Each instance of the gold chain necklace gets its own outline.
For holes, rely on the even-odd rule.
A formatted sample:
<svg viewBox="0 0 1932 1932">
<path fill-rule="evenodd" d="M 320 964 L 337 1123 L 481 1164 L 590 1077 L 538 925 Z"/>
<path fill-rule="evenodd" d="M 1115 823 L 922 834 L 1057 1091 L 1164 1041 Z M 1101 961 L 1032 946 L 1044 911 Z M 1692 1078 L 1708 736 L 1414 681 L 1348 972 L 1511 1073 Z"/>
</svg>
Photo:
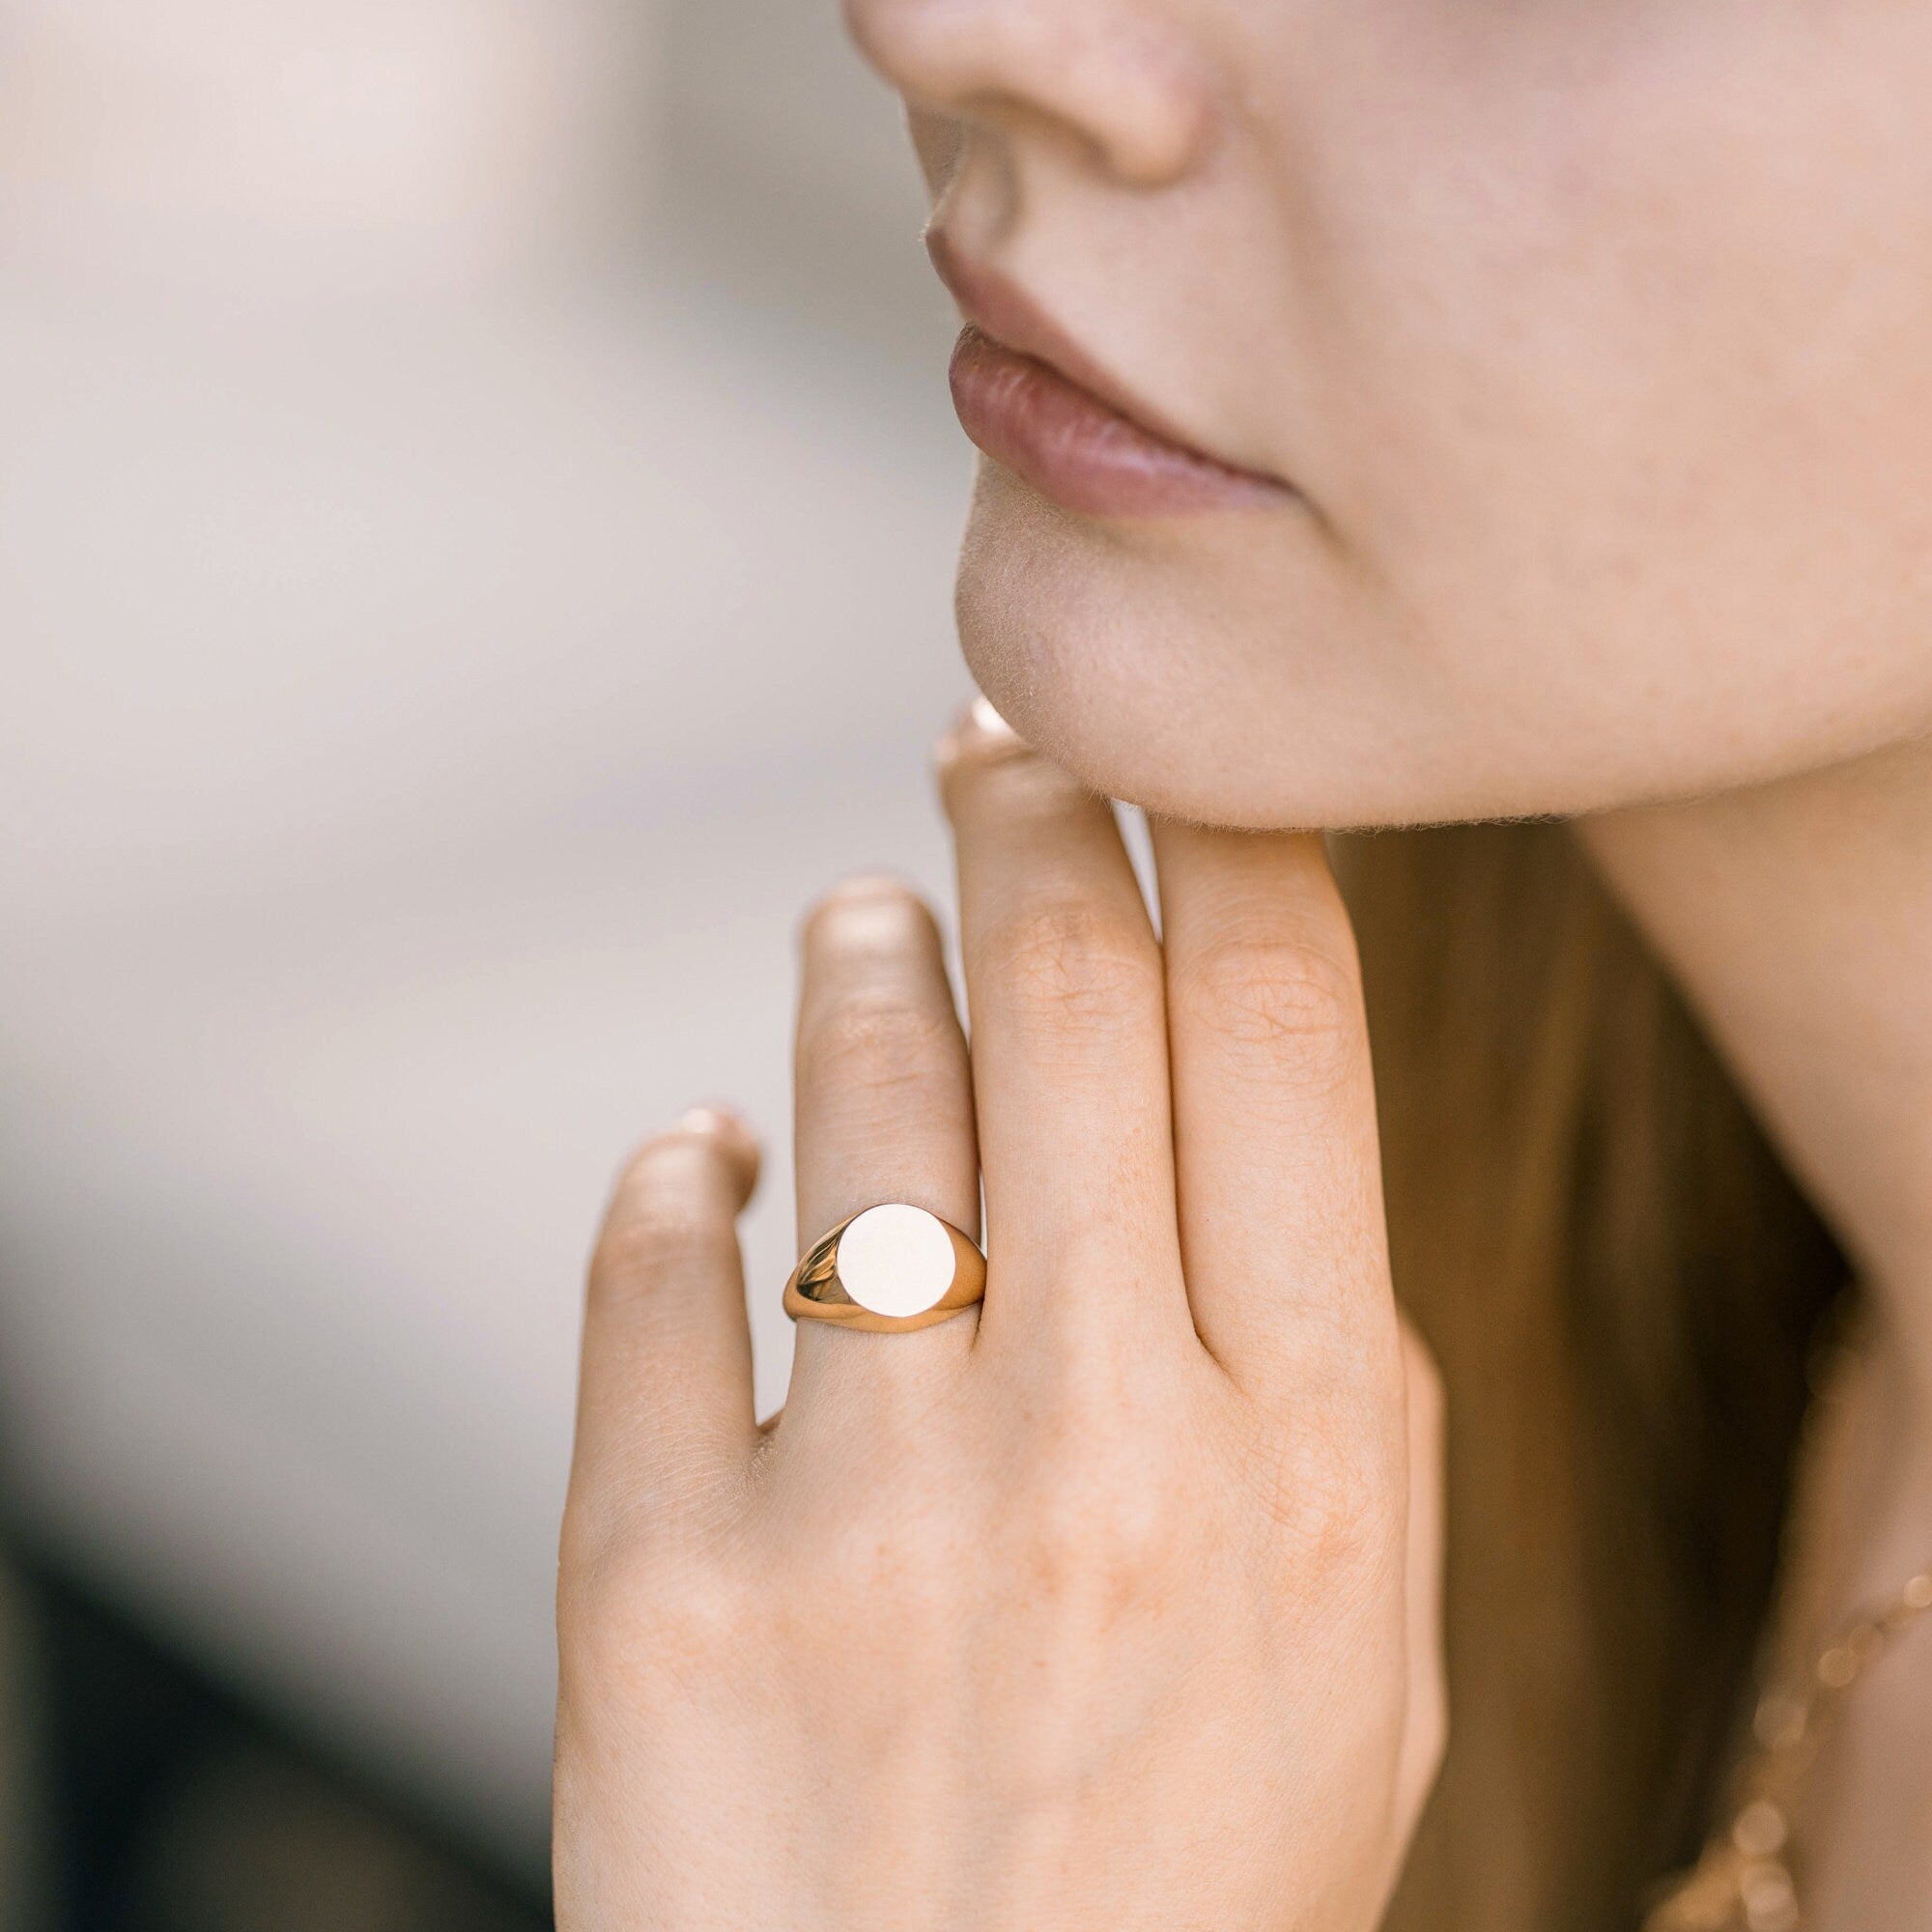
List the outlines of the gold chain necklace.
<svg viewBox="0 0 1932 1932">
<path fill-rule="evenodd" d="M 1729 1828 L 1711 1840 L 1694 1869 L 1677 1881 L 1646 1919 L 1645 1932 L 1798 1932 L 1803 1920 L 1792 1867 L 1792 1825 L 1807 1775 L 1848 1693 L 1904 1631 L 1932 1608 L 1932 1564 L 1909 1579 L 1894 1599 L 1852 1620 L 1817 1657 L 1807 1676 L 1766 1690 L 1753 1714 L 1753 1748 L 1737 1771 Z"/>
</svg>

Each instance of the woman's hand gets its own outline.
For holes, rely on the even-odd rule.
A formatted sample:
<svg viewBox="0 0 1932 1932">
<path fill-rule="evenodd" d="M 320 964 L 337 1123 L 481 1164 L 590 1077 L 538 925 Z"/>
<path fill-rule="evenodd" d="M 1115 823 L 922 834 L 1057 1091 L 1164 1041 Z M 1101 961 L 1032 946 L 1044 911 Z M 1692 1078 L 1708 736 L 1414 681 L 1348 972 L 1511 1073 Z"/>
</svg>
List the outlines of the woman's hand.
<svg viewBox="0 0 1932 1932">
<path fill-rule="evenodd" d="M 702 1119 L 644 1149 L 621 1181 L 592 1269 L 578 1447 L 562 1548 L 556 1868 L 562 1932 L 1149 1928 L 1370 1928 L 1379 1919 L 1438 1757 L 1445 1726 L 1437 1644 L 1439 1405 L 1426 1362 L 1403 1341 L 1388 1281 L 1370 1071 L 1350 933 L 1317 839 L 1155 827 L 1165 943 L 1156 942 L 1108 808 L 981 715 L 943 747 L 943 786 L 957 843 L 971 1060 L 927 912 L 896 886 L 861 882 L 832 894 L 806 927 L 796 1120 L 800 1247 L 864 1207 L 905 1200 L 973 1231 L 983 1175 L 991 1270 L 982 1306 L 917 1333 L 871 1334 L 803 1321 L 787 1408 L 757 1429 L 734 1219 L 753 1184 L 756 1152 L 729 1122 Z"/>
</svg>

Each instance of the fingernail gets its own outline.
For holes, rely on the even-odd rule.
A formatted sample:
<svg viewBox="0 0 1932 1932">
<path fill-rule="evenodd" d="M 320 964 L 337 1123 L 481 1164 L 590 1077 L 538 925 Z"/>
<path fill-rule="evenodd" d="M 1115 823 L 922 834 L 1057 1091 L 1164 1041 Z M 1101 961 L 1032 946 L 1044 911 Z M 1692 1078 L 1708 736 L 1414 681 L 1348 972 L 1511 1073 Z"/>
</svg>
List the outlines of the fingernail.
<svg viewBox="0 0 1932 1932">
<path fill-rule="evenodd" d="M 876 869 L 850 873 L 835 881 L 815 901 L 814 909 L 854 901 L 866 902 L 883 898 L 900 900 L 917 895 L 909 881 L 899 875 L 884 870 Z"/>
<path fill-rule="evenodd" d="M 967 718 L 971 724 L 989 736 L 1005 736 L 1017 739 L 1019 735 L 986 696 L 982 694 L 976 696 L 968 707 Z"/>
<path fill-rule="evenodd" d="M 742 1208 L 755 1191 L 762 1166 L 762 1148 L 756 1133 L 733 1107 L 713 1103 L 688 1109 L 677 1121 L 672 1133 L 701 1140 L 722 1158 L 734 1177 L 738 1207 Z"/>
<path fill-rule="evenodd" d="M 736 1109 L 719 1102 L 687 1109 L 676 1123 L 675 1132 L 702 1139 L 718 1150 L 737 1172 L 742 1192 L 747 1198 L 755 1186 L 762 1163 L 762 1145 L 756 1132 Z"/>
<path fill-rule="evenodd" d="M 711 1103 L 688 1109 L 675 1122 L 675 1131 L 717 1138 L 737 1139 L 756 1144 L 756 1135 L 744 1119 L 735 1109 L 721 1103 Z"/>
<path fill-rule="evenodd" d="M 1027 750 L 1026 743 L 987 697 L 980 694 L 966 706 L 935 747 L 935 760 L 943 770 L 970 751 L 991 755 Z"/>
</svg>

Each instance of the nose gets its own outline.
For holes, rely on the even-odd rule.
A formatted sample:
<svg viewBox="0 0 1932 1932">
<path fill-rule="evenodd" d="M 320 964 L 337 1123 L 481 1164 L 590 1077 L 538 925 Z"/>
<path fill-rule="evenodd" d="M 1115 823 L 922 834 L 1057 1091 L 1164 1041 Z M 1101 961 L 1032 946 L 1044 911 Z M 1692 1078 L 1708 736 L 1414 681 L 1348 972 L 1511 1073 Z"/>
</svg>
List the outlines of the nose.
<svg viewBox="0 0 1932 1932">
<path fill-rule="evenodd" d="M 1045 122 L 1074 135 L 1121 182 L 1138 186 L 1162 186 L 1184 175 L 1208 142 L 1214 118 L 1214 92 L 1206 59 L 1180 29 L 1144 10 L 1140 0 L 844 0 L 847 23 L 862 51 L 917 111 L 1021 126 Z"/>
</svg>

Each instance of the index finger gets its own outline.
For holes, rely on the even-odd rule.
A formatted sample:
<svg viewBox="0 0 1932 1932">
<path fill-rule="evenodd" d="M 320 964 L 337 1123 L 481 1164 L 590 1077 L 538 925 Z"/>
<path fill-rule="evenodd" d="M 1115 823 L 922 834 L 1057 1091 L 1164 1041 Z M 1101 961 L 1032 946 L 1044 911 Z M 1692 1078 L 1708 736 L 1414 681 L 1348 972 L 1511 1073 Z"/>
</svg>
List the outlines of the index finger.
<svg viewBox="0 0 1932 1932">
<path fill-rule="evenodd" d="M 1400 1389 L 1398 1332 L 1389 1277 L 1371 1061 L 1352 931 L 1318 836 L 1216 831 L 1161 822 L 1152 827 L 1164 926 L 1179 1218 L 1185 1277 L 1197 1329 L 1209 1350 L 1251 1393 L 1306 1396 L 1313 1384 L 1373 1378 L 1380 1394 Z"/>
</svg>

